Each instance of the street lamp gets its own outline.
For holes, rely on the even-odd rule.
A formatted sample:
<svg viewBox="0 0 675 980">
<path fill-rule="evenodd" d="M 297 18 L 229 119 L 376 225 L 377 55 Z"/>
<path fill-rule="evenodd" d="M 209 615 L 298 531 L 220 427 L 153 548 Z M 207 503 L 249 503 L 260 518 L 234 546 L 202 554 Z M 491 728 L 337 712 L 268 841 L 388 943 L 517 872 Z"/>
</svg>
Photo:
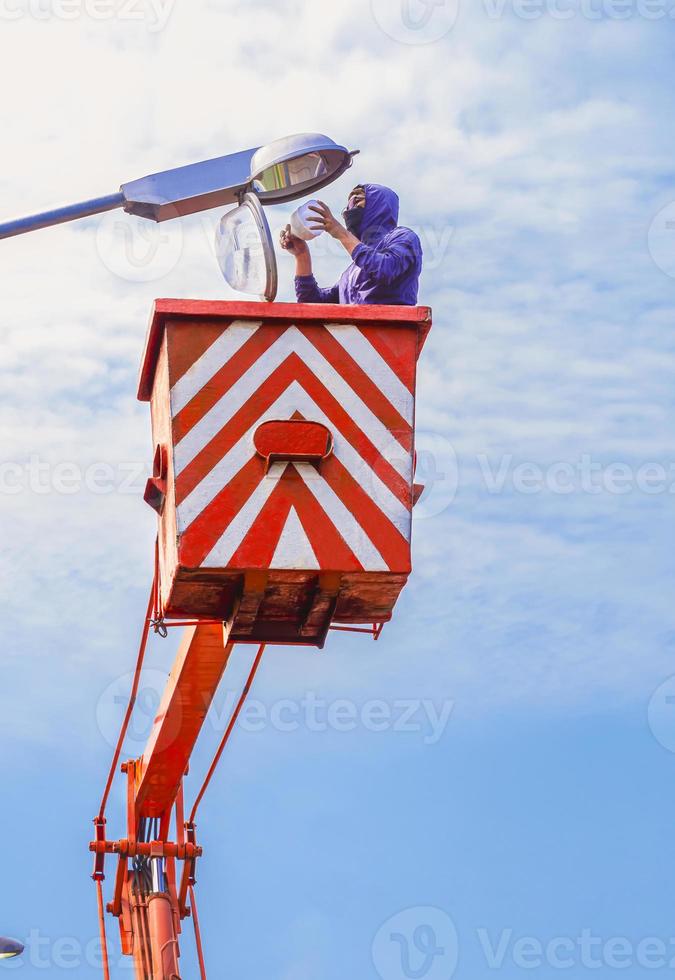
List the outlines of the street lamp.
<svg viewBox="0 0 675 980">
<path fill-rule="evenodd" d="M 28 232 L 120 208 L 130 214 L 159 222 L 228 204 L 239 205 L 221 218 L 216 233 L 216 255 L 223 277 L 233 289 L 270 301 L 276 297 L 278 276 L 272 236 L 262 205 L 290 202 L 318 190 L 338 178 L 351 166 L 353 157 L 358 151 L 350 151 L 323 134 L 310 133 L 283 137 L 263 146 L 150 175 L 121 185 L 119 192 L 0 224 L 0 240 Z"/>
<path fill-rule="evenodd" d="M 4 937 L 0 937 L 0 959 L 5 959 L 19 956 L 24 950 L 23 944 L 16 940 Z"/>
<path fill-rule="evenodd" d="M 266 145 L 158 173 L 122 184 L 116 193 L 6 222 L 0 224 L 0 238 L 6 238 L 43 228 L 120 208 L 129 213 L 158 222 L 237 202 L 248 191 L 254 191 L 264 203 L 280 203 L 294 200 L 322 187 L 336 179 L 351 166 L 352 158 L 357 151 L 350 151 L 322 134 L 300 134 L 280 139 Z"/>
</svg>

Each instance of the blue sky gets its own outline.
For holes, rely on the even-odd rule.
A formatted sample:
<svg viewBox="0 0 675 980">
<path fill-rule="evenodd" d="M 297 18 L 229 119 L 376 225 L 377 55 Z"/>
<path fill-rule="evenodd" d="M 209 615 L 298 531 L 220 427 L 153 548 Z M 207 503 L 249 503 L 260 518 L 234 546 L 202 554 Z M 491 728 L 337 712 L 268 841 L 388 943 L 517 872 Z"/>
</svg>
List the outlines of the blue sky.
<svg viewBox="0 0 675 980">
<path fill-rule="evenodd" d="M 673 419 L 675 241 L 672 7 L 643 0 L 442 3 L 426 10 L 421 3 L 173 2 L 48 3 L 0 2 L 3 147 L 0 206 L 6 216 L 113 191 L 126 179 L 302 131 L 321 131 L 362 150 L 352 170 L 322 195 L 337 209 L 355 180 L 390 183 L 401 193 L 401 221 L 419 230 L 427 257 L 420 299 L 434 308 L 434 327 L 419 367 L 418 426 L 429 488 L 415 523 L 415 573 L 379 643 L 335 636 L 323 652 L 269 649 L 253 693 L 256 711 L 234 737 L 202 811 L 199 898 L 210 976 L 290 980 L 499 978 L 668 974 L 673 956 L 672 881 L 675 864 L 675 722 L 669 712 L 674 649 L 672 523 L 675 446 Z M 4 899 L 0 901 L 0 931 L 28 939 L 27 956 L 0 969 L 94 978 L 95 902 L 87 847 L 149 587 L 155 526 L 141 495 L 152 453 L 147 406 L 135 402 L 135 382 L 149 308 L 155 296 L 229 297 L 212 253 L 215 212 L 156 228 L 135 220 L 93 219 L 3 243 L 0 378 L 2 400 L 1 501 L 3 510 L 0 753 L 4 789 L 0 823 Z M 231 692 L 240 687 L 253 651 L 240 649 L 193 764 L 192 792 L 218 740 Z M 171 663 L 174 639 L 153 643 L 132 755 L 140 752 L 159 680 Z M 323 242 L 315 260 L 320 283 L 334 282 L 345 260 Z M 281 300 L 291 299 L 291 263 L 280 254 Z M 114 835 L 122 836 L 120 785 L 109 814 Z M 184 942 L 184 976 L 195 976 L 190 936 Z M 277 231 L 290 209 L 268 212 Z M 131 975 L 113 951 L 116 977 Z"/>
</svg>

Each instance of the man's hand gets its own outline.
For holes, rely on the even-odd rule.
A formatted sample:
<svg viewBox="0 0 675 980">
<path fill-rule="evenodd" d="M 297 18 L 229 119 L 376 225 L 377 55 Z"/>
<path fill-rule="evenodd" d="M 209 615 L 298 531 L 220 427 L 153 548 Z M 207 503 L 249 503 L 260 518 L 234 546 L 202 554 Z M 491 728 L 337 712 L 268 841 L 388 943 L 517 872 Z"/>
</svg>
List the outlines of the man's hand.
<svg viewBox="0 0 675 980">
<path fill-rule="evenodd" d="M 316 205 L 310 205 L 309 210 L 316 213 L 308 216 L 307 221 L 312 230 L 326 232 L 342 244 L 350 255 L 359 244 L 359 239 L 352 234 L 338 221 L 324 202 L 318 201 Z"/>
<path fill-rule="evenodd" d="M 292 233 L 290 223 L 280 232 L 280 245 L 282 249 L 287 251 L 296 257 L 296 276 L 308 276 L 312 274 L 312 262 L 310 252 L 307 243 Z"/>
<path fill-rule="evenodd" d="M 290 223 L 280 232 L 280 245 L 282 249 L 288 251 L 295 256 L 298 257 L 303 254 L 307 254 L 309 250 L 306 242 L 292 234 Z"/>
<path fill-rule="evenodd" d="M 308 215 L 307 222 L 313 231 L 324 231 L 336 239 L 340 238 L 340 232 L 344 233 L 346 229 L 335 217 L 324 202 L 318 201 L 316 205 L 310 205 L 308 210 L 316 213 L 312 215 Z"/>
</svg>

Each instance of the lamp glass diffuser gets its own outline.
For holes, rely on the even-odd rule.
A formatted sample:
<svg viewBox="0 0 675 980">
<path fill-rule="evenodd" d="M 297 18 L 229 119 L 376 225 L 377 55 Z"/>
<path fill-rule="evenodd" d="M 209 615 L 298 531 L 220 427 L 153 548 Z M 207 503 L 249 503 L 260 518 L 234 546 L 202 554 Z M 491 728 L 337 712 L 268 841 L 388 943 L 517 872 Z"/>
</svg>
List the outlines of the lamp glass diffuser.
<svg viewBox="0 0 675 980">
<path fill-rule="evenodd" d="M 258 198 L 255 194 L 249 193 L 244 196 L 241 204 L 224 215 L 217 226 L 215 244 L 217 260 L 224 278 L 231 287 L 240 292 L 254 295 L 261 299 L 273 301 L 277 291 L 277 268 L 270 228 Z"/>
<path fill-rule="evenodd" d="M 253 182 L 253 186 L 256 192 L 263 195 L 270 194 L 292 188 L 298 191 L 313 188 L 328 176 L 335 167 L 335 162 L 331 161 L 329 153 L 316 152 L 307 154 L 289 161 L 271 166 L 262 172 Z"/>
<path fill-rule="evenodd" d="M 301 134 L 277 140 L 255 151 L 251 163 L 252 173 L 250 186 L 259 196 L 263 203 L 277 203 L 302 197 L 332 182 L 351 166 L 353 153 L 322 134 Z"/>
</svg>

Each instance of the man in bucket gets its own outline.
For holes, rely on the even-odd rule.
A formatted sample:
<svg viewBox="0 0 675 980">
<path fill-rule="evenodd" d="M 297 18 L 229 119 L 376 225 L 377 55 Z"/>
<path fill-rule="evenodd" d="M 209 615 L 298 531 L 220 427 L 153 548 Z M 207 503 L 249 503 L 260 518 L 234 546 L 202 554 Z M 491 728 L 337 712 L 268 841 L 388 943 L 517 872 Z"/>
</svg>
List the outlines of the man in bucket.
<svg viewBox="0 0 675 980">
<path fill-rule="evenodd" d="M 296 257 L 295 291 L 298 302 L 319 303 L 416 305 L 422 261 L 422 248 L 418 236 L 408 228 L 398 226 L 399 200 L 395 191 L 381 185 L 368 183 L 356 186 L 350 193 L 347 206 L 343 211 L 344 225 L 339 222 L 323 202 L 318 202 L 309 209 L 315 213 L 308 218 L 308 225 L 316 232 L 324 231 L 341 243 L 352 260 L 336 285 L 325 289 L 319 288 L 313 274 L 311 257 L 307 243 L 293 234 L 289 225 L 281 232 L 280 245 Z"/>
</svg>

